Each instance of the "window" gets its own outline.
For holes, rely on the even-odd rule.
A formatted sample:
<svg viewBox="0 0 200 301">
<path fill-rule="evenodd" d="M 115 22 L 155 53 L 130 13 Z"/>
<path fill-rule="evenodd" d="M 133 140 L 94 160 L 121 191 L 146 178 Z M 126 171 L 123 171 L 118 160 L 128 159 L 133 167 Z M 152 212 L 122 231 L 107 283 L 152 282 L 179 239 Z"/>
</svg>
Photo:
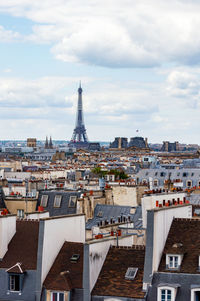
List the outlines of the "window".
<svg viewBox="0 0 200 301">
<path fill-rule="evenodd" d="M 143 179 L 142 182 L 144 185 L 148 183 L 147 179 Z"/>
<path fill-rule="evenodd" d="M 187 173 L 185 171 L 183 174 L 183 177 L 187 177 Z"/>
<path fill-rule="evenodd" d="M 51 301 L 64 301 L 64 293 L 60 292 L 52 292 L 51 295 Z"/>
<path fill-rule="evenodd" d="M 77 197 L 75 196 L 70 196 L 69 205 L 69 207 L 76 207 L 76 203 Z"/>
<path fill-rule="evenodd" d="M 158 185 L 158 179 L 154 179 L 153 184 L 153 185 L 157 187 Z"/>
<path fill-rule="evenodd" d="M 169 285 L 165 286 L 161 286 L 163 285 L 158 286 L 157 295 L 157 301 L 175 301 L 176 296 L 178 287 L 179 287 L 179 285 L 173 284 L 172 285 L 172 286 Z"/>
<path fill-rule="evenodd" d="M 149 173 L 147 172 L 146 171 L 145 176 L 148 176 Z"/>
<path fill-rule="evenodd" d="M 161 177 L 164 177 L 165 175 L 164 171 L 163 173 L 162 171 L 160 174 Z"/>
<path fill-rule="evenodd" d="M 169 269 L 178 269 L 180 267 L 183 256 L 184 255 L 179 255 L 169 254 L 167 255 L 166 256 L 166 267 Z"/>
<path fill-rule="evenodd" d="M 43 207 L 47 207 L 48 197 L 48 195 L 42 195 L 40 205 Z"/>
<path fill-rule="evenodd" d="M 178 268 L 178 256 L 169 256 L 169 268 Z"/>
<path fill-rule="evenodd" d="M 167 289 L 162 289 L 161 292 L 161 301 L 171 301 L 172 299 L 172 294 L 171 290 Z"/>
<path fill-rule="evenodd" d="M 194 288 L 192 289 L 191 290 L 191 301 L 200 301 L 200 288 Z"/>
<path fill-rule="evenodd" d="M 137 273 L 138 269 L 138 268 L 129 267 L 127 270 L 127 271 L 125 275 L 125 279 L 129 280 L 133 280 L 135 277 Z"/>
<path fill-rule="evenodd" d="M 9 275 L 9 290 L 12 291 L 21 291 L 20 275 Z"/>
<path fill-rule="evenodd" d="M 101 211 L 100 210 L 97 214 L 98 217 L 102 217 L 103 216 L 103 212 Z"/>
<path fill-rule="evenodd" d="M 75 263 L 79 260 L 80 256 L 79 254 L 73 254 L 71 258 L 70 259 L 71 262 Z"/>
<path fill-rule="evenodd" d="M 192 181 L 190 180 L 189 179 L 186 183 L 187 188 L 188 187 L 192 187 Z"/>
<path fill-rule="evenodd" d="M 61 204 L 62 195 L 56 195 L 54 199 L 54 207 L 55 207 L 59 208 Z"/>
<path fill-rule="evenodd" d="M 17 209 L 17 216 L 20 218 L 24 218 L 24 210 L 22 209 Z"/>
</svg>

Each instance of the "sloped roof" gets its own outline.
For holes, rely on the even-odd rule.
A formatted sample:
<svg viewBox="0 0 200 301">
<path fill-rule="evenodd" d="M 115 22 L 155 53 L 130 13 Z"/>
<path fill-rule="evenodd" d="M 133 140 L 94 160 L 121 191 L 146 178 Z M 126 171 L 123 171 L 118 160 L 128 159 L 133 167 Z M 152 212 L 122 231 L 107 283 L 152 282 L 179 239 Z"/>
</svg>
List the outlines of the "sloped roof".
<svg viewBox="0 0 200 301">
<path fill-rule="evenodd" d="M 123 216 L 127 217 L 130 216 L 130 222 L 134 222 L 134 226 L 138 228 L 142 228 L 142 220 L 140 220 L 142 216 L 141 206 L 136 207 L 136 211 L 133 215 L 131 212 L 130 214 L 132 206 L 127 206 L 111 205 L 97 204 L 94 210 L 94 217 L 86 223 L 86 229 L 88 230 L 92 229 L 93 226 L 97 226 L 97 223 L 101 221 L 106 220 L 110 221 L 111 217 L 115 222 L 116 223 L 118 223 L 118 218 L 119 216 Z M 99 214 L 101 211 L 102 215 L 100 217 Z"/>
<path fill-rule="evenodd" d="M 65 242 L 62 247 L 53 264 L 43 284 L 46 289 L 57 290 L 61 291 L 68 290 L 68 291 L 74 288 L 83 288 L 83 243 Z M 79 254 L 80 256 L 77 262 L 75 263 L 70 260 L 73 254 Z"/>
<path fill-rule="evenodd" d="M 91 295 L 102 296 L 113 296 L 142 299 L 144 298 L 145 294 L 142 290 L 143 280 L 144 263 L 145 249 L 143 246 L 137 246 L 130 248 L 124 247 L 126 248 L 111 247 L 109 251 L 101 271 Z M 126 271 L 130 267 L 138 268 L 137 274 L 133 280 L 129 280 L 125 279 Z"/>
<path fill-rule="evenodd" d="M 8 250 L 0 263 L 0 268 L 8 269 L 12 267 L 17 263 L 21 263 L 23 267 L 23 270 L 36 270 L 37 266 L 37 257 L 38 245 L 39 225 L 39 221 L 16 221 L 16 232 L 10 242 L 8 246 Z"/>
<path fill-rule="evenodd" d="M 54 191 L 46 190 L 48 191 L 43 190 L 45 191 L 40 191 L 39 194 L 38 198 L 37 207 L 40 206 L 42 195 L 48 195 L 48 200 L 47 205 L 44 209 L 48 211 L 49 211 L 50 216 L 57 216 L 69 214 L 75 214 L 76 212 L 77 203 L 76 202 L 75 207 L 71 207 L 69 206 L 70 198 L 71 196 L 75 196 L 78 198 L 80 197 L 81 193 L 82 192 L 72 191 L 58 191 L 52 190 Z M 60 207 L 54 207 L 54 203 L 55 197 L 56 196 L 59 195 L 61 196 L 61 200 Z"/>
<path fill-rule="evenodd" d="M 198 263 L 200 252 L 200 219 L 179 219 L 177 218 L 173 220 L 168 236 L 164 249 L 159 268 L 159 272 L 170 272 L 196 274 L 200 273 L 198 269 Z M 172 254 L 183 254 L 183 258 L 180 269 L 175 271 L 171 270 L 166 270 L 166 254 Z M 175 245 L 181 246 L 176 249 Z"/>
</svg>

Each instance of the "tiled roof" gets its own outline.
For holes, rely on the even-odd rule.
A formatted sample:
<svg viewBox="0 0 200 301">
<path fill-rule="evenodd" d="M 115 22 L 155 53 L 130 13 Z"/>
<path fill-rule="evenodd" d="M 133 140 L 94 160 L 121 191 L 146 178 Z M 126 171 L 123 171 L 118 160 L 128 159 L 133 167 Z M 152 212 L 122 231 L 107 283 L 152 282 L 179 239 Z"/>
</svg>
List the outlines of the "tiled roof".
<svg viewBox="0 0 200 301">
<path fill-rule="evenodd" d="M 174 219 L 171 226 L 160 263 L 159 270 L 161 272 L 166 272 L 186 273 L 193 274 L 200 273 L 198 269 L 198 263 L 200 252 L 200 219 Z M 166 269 L 166 254 L 183 254 L 183 258 L 180 269 L 175 271 Z M 177 245 L 177 251 L 175 250 Z"/>
<path fill-rule="evenodd" d="M 143 246 L 137 246 L 130 248 L 123 248 L 111 247 L 109 251 L 101 271 L 99 277 L 93 290 L 91 295 L 100 296 L 111 296 L 143 299 L 145 294 L 142 290 L 143 281 L 144 259 L 145 254 L 145 250 Z M 129 267 L 139 268 L 134 280 L 126 280 L 125 275 Z"/>
<path fill-rule="evenodd" d="M 23 270 L 36 270 L 37 266 L 37 255 L 38 245 L 39 225 L 39 221 L 16 221 L 16 232 L 10 242 L 8 246 L 8 250 L 0 263 L 0 268 L 8 269 L 20 262 L 23 266 Z"/>
<path fill-rule="evenodd" d="M 62 247 L 53 264 L 44 282 L 44 286 L 46 289 L 59 290 L 61 291 L 66 290 L 70 290 L 74 288 L 82 288 L 83 278 L 83 243 L 65 242 Z M 79 254 L 80 256 L 76 263 L 70 260 L 73 254 Z"/>
</svg>

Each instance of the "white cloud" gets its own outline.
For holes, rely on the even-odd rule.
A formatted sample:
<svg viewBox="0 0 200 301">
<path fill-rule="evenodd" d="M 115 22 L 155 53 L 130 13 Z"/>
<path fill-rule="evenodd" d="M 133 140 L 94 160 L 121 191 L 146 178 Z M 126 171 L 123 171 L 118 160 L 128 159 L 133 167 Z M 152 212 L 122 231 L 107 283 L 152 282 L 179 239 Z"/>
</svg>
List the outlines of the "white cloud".
<svg viewBox="0 0 200 301">
<path fill-rule="evenodd" d="M 51 43 L 52 47 L 52 51 L 57 59 L 69 62 L 79 62 L 88 64 L 112 67 L 150 67 L 169 62 L 173 63 L 198 64 L 200 56 L 200 38 L 199 34 L 200 20 L 199 15 L 200 5 L 199 1 L 173 0 L 166 1 L 164 0 L 138 0 L 134 1 L 130 0 L 89 1 L 73 0 L 68 1 L 60 0 L 36 1 L 24 0 L 2 0 L 0 4 L 0 12 L 5 12 L 17 17 L 24 17 L 30 19 L 35 22 L 32 34 L 25 38 L 36 43 Z"/>
<path fill-rule="evenodd" d="M 2 26 L 0 24 L 0 43 L 6 43 L 20 40 L 21 39 L 21 35 L 17 32 L 15 32 L 11 30 L 7 30 Z"/>
</svg>

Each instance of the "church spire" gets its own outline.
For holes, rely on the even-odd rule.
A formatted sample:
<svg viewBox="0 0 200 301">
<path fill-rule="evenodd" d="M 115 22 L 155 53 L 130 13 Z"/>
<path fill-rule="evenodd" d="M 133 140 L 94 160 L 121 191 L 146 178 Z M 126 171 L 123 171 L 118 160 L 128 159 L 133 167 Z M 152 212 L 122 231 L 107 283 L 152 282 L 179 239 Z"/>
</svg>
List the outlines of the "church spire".
<svg viewBox="0 0 200 301">
<path fill-rule="evenodd" d="M 53 148 L 52 137 L 50 135 L 49 148 L 52 149 Z"/>
<path fill-rule="evenodd" d="M 50 148 L 49 147 L 48 138 L 46 135 L 45 148 L 46 149 Z"/>
</svg>

